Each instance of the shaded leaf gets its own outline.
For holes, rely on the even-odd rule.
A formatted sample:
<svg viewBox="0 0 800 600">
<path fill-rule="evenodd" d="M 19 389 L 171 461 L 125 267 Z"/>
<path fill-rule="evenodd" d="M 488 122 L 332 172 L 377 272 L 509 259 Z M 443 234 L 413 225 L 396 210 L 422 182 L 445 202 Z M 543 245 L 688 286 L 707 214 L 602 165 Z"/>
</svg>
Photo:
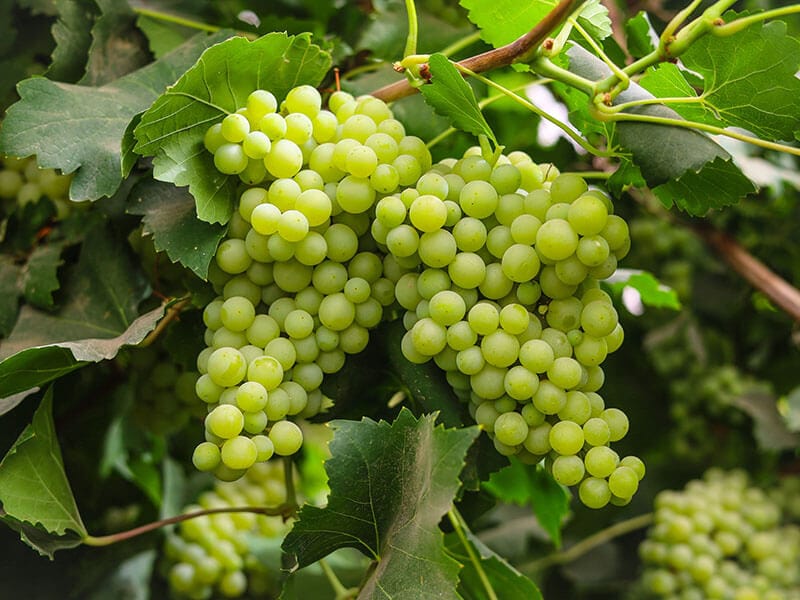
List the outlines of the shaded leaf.
<svg viewBox="0 0 800 600">
<path fill-rule="evenodd" d="M 309 34 L 292 37 L 282 33 L 271 33 L 252 42 L 242 37 L 235 37 L 210 48 L 202 54 L 198 61 L 145 112 L 134 133 L 138 142 L 134 150 L 141 155 L 154 156 L 154 175 L 157 180 L 173 183 L 180 187 L 187 186 L 196 201 L 198 218 L 211 223 L 226 223 L 231 216 L 239 179 L 219 172 L 213 165 L 213 156 L 205 150 L 202 141 L 208 127 L 245 105 L 248 94 L 257 89 L 269 89 L 280 101 L 291 88 L 301 84 L 319 85 L 330 66 L 330 56 L 311 43 Z"/>
<path fill-rule="evenodd" d="M 540 524 L 547 531 L 557 548 L 561 546 L 561 524 L 568 511 L 570 496 L 543 468 L 532 465 L 526 465 L 512 458 L 509 466 L 493 474 L 488 482 L 484 483 L 484 488 L 501 500 L 522 505 L 530 505 Z"/>
<path fill-rule="evenodd" d="M 27 397 L 39 391 L 40 388 L 35 387 L 16 394 L 14 394 L 4 398 L 0 398 L 0 416 L 14 409 Z"/>
<path fill-rule="evenodd" d="M 462 405 L 447 382 L 441 369 L 432 361 L 421 365 L 412 363 L 402 354 L 400 342 L 406 330 L 398 319 L 384 326 L 383 330 L 378 332 L 379 338 L 385 340 L 385 346 L 391 369 L 425 412 L 436 412 L 438 421 L 448 427 L 458 427 L 462 425 L 461 409 Z"/>
<path fill-rule="evenodd" d="M 0 337 L 6 336 L 12 331 L 17 319 L 19 311 L 19 299 L 21 292 L 19 289 L 19 281 L 21 277 L 21 269 L 9 256 L 0 256 L 0 288 L 3 292 L 0 296 Z"/>
<path fill-rule="evenodd" d="M 172 262 L 178 262 L 190 269 L 200 278 L 205 279 L 208 272 L 208 267 L 215 254 L 217 246 L 225 234 L 226 227 L 201 221 L 197 217 L 194 200 L 187 189 L 151 180 L 145 180 L 135 186 L 131 193 L 128 212 L 143 216 L 144 232 L 152 235 L 156 251 L 165 251 Z"/>
<path fill-rule="evenodd" d="M 510 43 L 530 30 L 550 12 L 557 3 L 556 0 L 543 0 L 535 2 L 519 2 L 519 0 L 494 0 L 490 2 L 483 0 L 460 0 L 460 4 L 469 11 L 467 18 L 481 30 L 481 37 L 490 44 L 496 47 Z"/>
<path fill-rule="evenodd" d="M 151 58 L 145 47 L 145 41 L 141 32 L 134 27 L 135 14 L 127 3 L 116 0 L 94 0 L 100 9 L 100 14 L 95 18 L 91 31 L 92 42 L 89 50 L 85 76 L 78 82 L 84 85 L 100 86 L 111 82 L 134 71 L 150 62 Z"/>
<path fill-rule="evenodd" d="M 56 43 L 51 59 L 51 63 L 47 73 L 50 78 L 58 81 L 75 82 L 84 76 L 88 52 L 92 42 L 91 27 L 98 10 L 97 6 L 93 0 L 55 0 L 55 6 L 58 12 L 59 18 L 52 28 L 52 36 Z"/>
<path fill-rule="evenodd" d="M 477 557 L 483 574 L 497 597 L 501 597 L 505 600 L 542 600 L 542 594 L 534 582 L 520 573 L 501 556 L 488 547 L 475 535 L 467 529 L 465 535 L 471 551 L 471 555 Z M 448 534 L 447 539 L 448 552 L 457 560 L 464 565 L 461 571 L 458 591 L 464 600 L 491 600 L 484 583 L 469 553 L 465 551 L 463 541 L 455 534 Z"/>
<path fill-rule="evenodd" d="M 775 397 L 769 393 L 754 390 L 733 398 L 733 404 L 747 414 L 753 419 L 753 434 L 761 449 L 774 451 L 793 450 L 800 446 L 800 433 L 790 430 L 777 408 Z"/>
<path fill-rule="evenodd" d="M 179 46 L 196 33 L 193 29 L 172 23 L 168 23 L 143 15 L 139 15 L 136 21 L 136 25 L 144 34 L 148 41 L 150 50 L 157 59 L 160 58 Z"/>
<path fill-rule="evenodd" d="M 31 393 L 32 389 L 61 377 L 86 364 L 76 360 L 68 349 L 55 346 L 46 347 L 24 350 L 0 362 L 0 398 L 10 402 L 12 398 Z"/>
<path fill-rule="evenodd" d="M 465 454 L 479 432 L 477 427 L 447 430 L 434 426 L 435 415 L 423 416 L 418 420 L 404 408 L 392 424 L 364 419 L 359 422 L 337 420 L 330 423 L 336 432 L 330 445 L 332 456 L 326 463 L 331 491 L 326 508 L 304 505 L 282 548 L 292 557 L 295 569 L 312 563 L 339 548 L 353 547 L 378 562 L 362 588 L 360 598 L 457 598 L 455 591 L 459 568 L 459 564 L 447 556 L 438 523 L 451 506 L 459 486 L 458 475 L 462 468 Z"/>
<path fill-rule="evenodd" d="M 427 103 L 431 105 L 438 114 L 449 118 L 453 126 L 476 136 L 485 135 L 497 144 L 497 140 L 494 133 L 486 121 L 479 107 L 473 90 L 449 59 L 438 53 L 430 56 L 429 61 L 431 76 L 430 83 L 424 85 L 419 88 Z"/>
<path fill-rule="evenodd" d="M 35 527 L 40 526 L 49 534 L 61 537 L 71 531 L 83 537 L 87 534 L 65 473 L 59 445 L 54 429 L 52 414 L 53 387 L 51 387 L 45 394 L 31 424 L 25 429 L 0 463 L 0 501 L 6 514 L 21 523 Z M 52 552 L 40 547 L 29 537 L 27 541 L 44 554 L 52 556 Z"/>
<path fill-rule="evenodd" d="M 60 244 L 49 244 L 36 247 L 31 254 L 23 273 L 24 296 L 27 302 L 34 306 L 46 309 L 54 308 L 53 292 L 59 289 L 60 285 L 57 275 L 57 270 L 62 263 L 61 252 L 63 248 Z"/>
<path fill-rule="evenodd" d="M 160 93 L 193 63 L 204 48 L 226 36 L 223 32 L 210 36 L 199 34 L 168 56 L 114 82 L 98 88 L 54 82 L 43 78 L 30 78 L 19 83 L 18 90 L 21 100 L 9 108 L 0 131 L 0 152 L 21 157 L 36 154 L 40 167 L 58 168 L 67 173 L 76 172 L 70 187 L 70 197 L 74 200 L 93 200 L 114 194 L 121 183 L 121 141 L 128 124 L 135 115 L 148 107 Z"/>
<path fill-rule="evenodd" d="M 721 208 L 734 204 L 743 197 L 756 191 L 755 185 L 729 160 L 718 158 L 702 166 L 699 170 L 690 169 L 678 178 L 653 188 L 653 191 L 665 207 L 669 208 L 674 205 L 695 216 L 702 216 L 711 208 Z"/>
<path fill-rule="evenodd" d="M 111 597 L 120 600 L 150 600 L 150 584 L 158 552 L 154 549 L 148 549 L 138 553 L 116 564 L 112 570 L 94 586 L 92 593 L 84 596 L 88 600 L 106 600 Z"/>
<path fill-rule="evenodd" d="M 88 233 L 81 248 L 78 263 L 69 273 L 61 309 L 55 313 L 44 313 L 28 306 L 23 307 L 16 327 L 8 339 L 0 343 L 0 357 L 6 357 L 28 348 L 66 342 L 71 343 L 59 345 L 71 348 L 77 360 L 99 360 L 113 357 L 121 344 L 145 331 L 150 323 L 137 323 L 138 331 L 128 331 L 139 315 L 138 304 L 150 294 L 149 284 L 125 246 L 113 237 L 105 223 Z M 96 343 L 84 342 L 94 339 Z"/>
<path fill-rule="evenodd" d="M 624 25 L 628 52 L 635 58 L 639 58 L 654 50 L 658 39 L 657 35 L 651 25 L 648 14 L 644 11 L 641 11 L 633 17 L 626 20 Z"/>
<path fill-rule="evenodd" d="M 671 288 L 662 283 L 650 272 L 630 269 L 618 269 L 612 278 L 607 281 L 608 286 L 620 294 L 625 287 L 631 287 L 637 291 L 644 305 L 659 308 L 669 308 L 675 310 L 679 310 L 681 306 L 677 293 Z"/>
</svg>

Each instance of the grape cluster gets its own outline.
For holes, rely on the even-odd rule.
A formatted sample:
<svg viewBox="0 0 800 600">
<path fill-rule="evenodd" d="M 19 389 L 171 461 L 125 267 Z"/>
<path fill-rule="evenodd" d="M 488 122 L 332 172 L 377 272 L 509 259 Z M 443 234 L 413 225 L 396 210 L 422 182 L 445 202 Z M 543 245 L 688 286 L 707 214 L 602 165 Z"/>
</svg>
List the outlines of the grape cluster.
<svg viewBox="0 0 800 600">
<path fill-rule="evenodd" d="M 784 523 L 786 516 L 796 517 L 796 513 L 783 513 L 781 504 L 771 499 L 777 495 L 750 485 L 746 474 L 739 471 L 728 472 L 712 469 L 700 480 L 691 481 L 681 492 L 665 491 L 656 496 L 654 524 L 639 549 L 645 568 L 642 578 L 644 586 L 656 596 L 678 599 L 793 600 L 800 599 L 800 527 Z M 787 489 L 798 490 L 796 479 Z M 782 491 L 776 494 L 786 499 L 787 495 Z"/>
<path fill-rule="evenodd" d="M 241 192 L 237 210 L 229 226 L 228 237 L 219 245 L 209 278 L 221 295 L 204 309 L 207 347 L 198 356 L 197 395 L 209 405 L 205 440 L 195 450 L 194 463 L 201 470 L 213 471 L 222 479 L 235 479 L 254 463 L 266 460 L 274 453 L 285 456 L 298 452 L 303 440 L 301 429 L 289 418 L 314 416 L 329 403 L 319 389 L 325 375 L 340 371 L 347 355 L 361 352 L 369 341 L 369 331 L 381 322 L 385 308 L 394 302 L 394 283 L 384 276 L 384 263 L 370 235 L 371 210 L 378 197 L 415 182 L 432 161 L 421 139 L 408 135 L 384 103 L 372 97 L 355 98 L 340 91 L 331 96 L 328 110 L 322 110 L 320 94 L 309 85 L 291 89 L 278 112 L 277 100 L 262 89 L 249 95 L 246 107 L 209 128 L 204 143 L 220 172 L 238 175 L 247 187 Z"/>
<path fill-rule="evenodd" d="M 611 201 L 575 175 L 557 173 L 551 166 L 549 177 L 523 152 L 502 156 L 492 166 L 475 147 L 460 159 L 441 162 L 419 178 L 416 186 L 382 198 L 376 205 L 372 233 L 380 248 L 384 248 L 406 272 L 396 280 L 396 298 L 406 311 L 403 320 L 407 330 L 402 342 L 403 354 L 415 364 L 435 360 L 462 399 L 469 402 L 471 413 L 493 438 L 498 452 L 535 463 L 544 457 L 556 480 L 565 485 L 579 485 L 579 497 L 588 506 L 598 508 L 610 502 L 625 505 L 636 491 L 645 469 L 638 457 L 621 458 L 607 444 L 621 439 L 628 431 L 628 419 L 619 409 L 607 408 L 598 392 L 605 378 L 600 363 L 622 343 L 623 333 L 609 295 L 599 289 L 598 281 L 611 275 L 630 245 L 626 222 L 613 213 Z"/>
<path fill-rule="evenodd" d="M 48 197 L 55 207 L 57 218 L 61 219 L 68 215 L 73 204 L 69 199 L 68 192 L 72 177 L 68 175 L 62 175 L 53 169 L 43 169 L 38 166 L 35 156 L 22 159 L 0 155 L 0 199 L 15 205 L 21 206 L 38 201 L 43 197 Z"/>
<path fill-rule="evenodd" d="M 179 597 L 199 600 L 213 597 L 215 592 L 230 599 L 241 596 L 249 589 L 252 594 L 263 594 L 276 586 L 277 574 L 268 572 L 250 552 L 248 536 L 255 535 L 268 538 L 281 538 L 291 527 L 291 522 L 284 522 L 282 517 L 261 515 L 245 512 L 231 512 L 206 515 L 182 522 L 174 534 L 168 536 L 165 543 L 165 554 L 169 564 L 167 578 L 173 592 Z M 217 482 L 213 490 L 202 493 L 196 504 L 185 507 L 184 512 L 193 512 L 204 509 L 230 508 L 250 506 L 278 507 L 286 501 L 283 461 L 267 461 L 250 468 L 245 477 L 235 482 Z"/>
</svg>

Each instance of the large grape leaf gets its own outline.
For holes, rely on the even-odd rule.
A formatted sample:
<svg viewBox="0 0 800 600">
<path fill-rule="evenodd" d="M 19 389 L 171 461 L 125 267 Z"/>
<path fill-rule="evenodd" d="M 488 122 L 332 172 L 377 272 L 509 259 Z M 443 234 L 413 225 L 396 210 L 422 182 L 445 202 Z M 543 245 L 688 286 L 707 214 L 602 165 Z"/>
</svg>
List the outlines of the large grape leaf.
<svg viewBox="0 0 800 600">
<path fill-rule="evenodd" d="M 47 73 L 50 78 L 59 81 L 76 82 L 84 75 L 87 55 L 92 42 L 91 27 L 98 8 L 93 0 L 55 0 L 54 4 L 59 17 L 52 27 L 52 35 L 56 44 Z"/>
<path fill-rule="evenodd" d="M 325 509 L 307 505 L 303 507 L 293 528 L 282 547 L 292 557 L 294 569 L 306 566 L 342 547 L 354 547 L 377 562 L 363 586 L 359 598 L 459 598 L 455 591 L 460 565 L 447 555 L 438 523 L 450 508 L 459 486 L 459 474 L 464 464 L 464 456 L 480 431 L 477 427 L 448 430 L 434 426 L 435 415 L 422 416 L 418 421 L 406 408 L 392 424 L 364 419 L 359 422 L 338 420 L 331 423 L 336 433 L 330 445 L 332 456 L 326 464 L 331 492 Z"/>
<path fill-rule="evenodd" d="M 431 74 L 430 83 L 420 86 L 420 91 L 428 104 L 430 104 L 438 114 L 448 117 L 455 127 L 476 136 L 485 135 L 497 144 L 497 138 L 482 114 L 473 90 L 453 64 L 444 55 L 437 53 L 430 56 L 429 63 Z"/>
<path fill-rule="evenodd" d="M 172 261 L 181 263 L 203 279 L 207 276 L 209 265 L 214 256 L 217 246 L 225 233 L 225 227 L 201 221 L 197 217 L 194 199 L 185 188 L 178 188 L 172 185 L 151 180 L 145 180 L 135 186 L 131 193 L 128 213 L 143 215 L 144 233 L 152 234 L 156 250 L 165 251 Z"/>
<path fill-rule="evenodd" d="M 538 466 L 526 465 L 515 459 L 511 459 L 509 466 L 493 474 L 488 482 L 484 483 L 485 489 L 501 500 L 512 503 L 531 506 L 542 528 L 546 530 L 557 547 L 561 546 L 561 525 L 569 509 L 570 496 L 551 476 Z"/>
<path fill-rule="evenodd" d="M 87 535 L 65 472 L 52 417 L 53 388 L 51 387 L 45 394 L 29 426 L 25 429 L 0 463 L 0 501 L 4 514 L 1 519 L 8 521 L 8 516 L 22 525 L 39 529 L 54 536 L 64 536 L 71 532 L 83 537 Z M 52 550 L 41 546 L 36 538 L 29 536 L 23 529 L 21 538 L 44 554 L 52 555 Z"/>
<path fill-rule="evenodd" d="M 257 89 L 268 89 L 280 100 L 292 88 L 301 84 L 318 85 L 330 67 L 331 57 L 310 41 L 310 34 L 289 36 L 284 33 L 271 33 L 252 42 L 242 37 L 233 38 L 208 49 L 191 68 L 144 113 L 134 133 L 138 142 L 134 150 L 141 155 L 154 156 L 154 175 L 156 179 L 187 187 L 196 201 L 198 218 L 211 223 L 226 223 L 232 213 L 239 178 L 222 174 L 214 168 L 212 155 L 205 150 L 202 141 L 209 126 L 245 105 L 248 94 Z"/>
<path fill-rule="evenodd" d="M 61 308 L 55 313 L 42 312 L 29 306 L 23 307 L 16 325 L 10 336 L 0 344 L 0 399 L 43 384 L 79 367 L 81 363 L 113 358 L 121 346 L 139 343 L 165 313 L 163 306 L 139 316 L 138 304 L 150 294 L 150 286 L 134 261 L 114 239 L 105 224 L 88 233 L 81 250 L 78 262 L 66 279 Z"/>
<path fill-rule="evenodd" d="M 508 44 L 526 33 L 547 15 L 557 4 L 556 0 L 541 0 L 534 2 L 521 2 L 517 0 L 460 0 L 460 4 L 469 11 L 467 18 L 481 30 L 481 37 L 490 44 L 496 47 Z"/>
<path fill-rule="evenodd" d="M 135 115 L 145 109 L 182 73 L 191 66 L 205 47 L 226 37 L 227 33 L 221 32 L 213 35 L 199 34 L 162 59 L 104 86 L 94 87 L 54 82 L 40 77 L 27 79 L 19 83 L 18 90 L 21 99 L 7 111 L 0 133 L 0 152 L 20 157 L 36 154 L 39 166 L 61 169 L 65 173 L 76 172 L 70 187 L 70 197 L 74 200 L 93 200 L 112 195 L 118 188 L 122 180 L 120 160 L 122 138 L 128 124 Z"/>
<path fill-rule="evenodd" d="M 465 542 L 454 533 L 447 536 L 446 542 L 449 554 L 464 565 L 461 572 L 458 591 L 464 600 L 491 600 L 486 588 L 487 582 L 497 598 L 501 597 L 505 600 L 542 600 L 542 594 L 534 582 L 520 573 L 501 556 L 492 550 L 470 531 L 466 529 L 465 536 L 470 552 L 465 548 Z M 471 556 L 475 556 L 486 580 L 483 580 Z"/>
<path fill-rule="evenodd" d="M 617 122 L 615 127 L 616 139 L 623 148 L 631 153 L 632 158 L 648 185 L 654 188 L 661 201 L 668 207 L 674 205 L 693 214 L 702 214 L 711 207 L 718 208 L 733 204 L 746 195 L 755 191 L 755 187 L 738 169 L 727 152 L 707 136 L 695 130 L 667 125 L 635 122 Z M 591 80 L 599 80 L 611 74 L 609 67 L 592 54 L 577 45 L 568 50 L 570 71 Z M 630 113 L 681 120 L 681 115 L 664 105 L 647 105 L 633 108 Z M 652 99 L 653 95 L 634 83 L 616 98 L 619 103 L 642 99 Z M 638 175 L 632 170 L 628 170 L 636 182 Z M 617 179 L 618 186 L 626 183 Z"/>
<path fill-rule="evenodd" d="M 687 69 L 703 77 L 703 90 L 700 94 L 704 107 L 728 125 L 742 127 L 763 138 L 774 140 L 793 140 L 795 132 L 800 131 L 800 80 L 796 75 L 800 67 L 800 41 L 787 34 L 787 24 L 779 20 L 752 25 L 734 35 L 728 36 L 706 35 L 695 41 L 680 57 Z"/>
</svg>

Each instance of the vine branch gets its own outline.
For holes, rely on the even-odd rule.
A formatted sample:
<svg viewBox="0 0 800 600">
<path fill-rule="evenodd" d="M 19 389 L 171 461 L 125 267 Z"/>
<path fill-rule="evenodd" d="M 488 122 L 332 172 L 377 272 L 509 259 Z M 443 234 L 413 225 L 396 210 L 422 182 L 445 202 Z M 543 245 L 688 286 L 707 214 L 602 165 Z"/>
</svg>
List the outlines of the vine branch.
<svg viewBox="0 0 800 600">
<path fill-rule="evenodd" d="M 283 504 L 276 507 L 229 507 L 206 509 L 183 514 L 152 522 L 132 529 L 117 533 L 103 536 L 94 536 L 88 535 L 81 540 L 83 544 L 98 547 L 106 546 L 133 538 L 165 526 L 178 523 L 195 518 L 212 514 L 245 512 L 270 516 L 280 516 L 287 518 L 293 514 L 297 507 L 287 504 Z"/>
<path fill-rule="evenodd" d="M 532 50 L 538 47 L 548 36 L 555 29 L 570 15 L 581 2 L 581 0 L 561 0 L 532 30 L 511 43 L 459 61 L 458 65 L 477 73 L 509 65 Z M 375 90 L 372 95 L 386 102 L 397 100 L 414 94 L 416 90 L 411 84 L 405 79 Z"/>
<path fill-rule="evenodd" d="M 539 570 L 551 566 L 571 562 L 598 546 L 615 538 L 648 526 L 653 522 L 654 517 L 653 513 L 648 513 L 616 523 L 584 539 L 563 551 L 555 553 L 522 566 L 523 570 Z"/>
<path fill-rule="evenodd" d="M 696 233 L 709 245 L 738 273 L 752 285 L 764 293 L 773 302 L 796 321 L 800 323 L 800 291 L 785 280 L 756 258 L 731 236 L 710 226 L 706 225 L 695 228 Z"/>
</svg>

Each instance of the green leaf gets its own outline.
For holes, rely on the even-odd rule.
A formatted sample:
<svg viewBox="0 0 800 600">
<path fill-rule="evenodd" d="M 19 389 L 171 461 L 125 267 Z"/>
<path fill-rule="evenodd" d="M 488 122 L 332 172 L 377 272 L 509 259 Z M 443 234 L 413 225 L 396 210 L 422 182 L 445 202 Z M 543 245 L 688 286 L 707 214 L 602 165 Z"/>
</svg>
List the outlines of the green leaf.
<svg viewBox="0 0 800 600">
<path fill-rule="evenodd" d="M 59 289 L 60 285 L 57 276 L 58 267 L 63 264 L 61 257 L 63 247 L 59 244 L 49 244 L 36 247 L 31 254 L 23 273 L 24 296 L 27 302 L 34 306 L 46 309 L 54 308 L 53 292 Z"/>
<path fill-rule="evenodd" d="M 449 59 L 438 53 L 430 56 L 429 63 L 431 74 L 430 83 L 423 85 L 419 88 L 427 103 L 431 105 L 439 115 L 448 117 L 455 127 L 476 136 L 485 135 L 497 145 L 497 140 L 494 133 L 486 121 L 478 105 L 477 100 L 472 89 Z"/>
<path fill-rule="evenodd" d="M 19 287 L 19 281 L 21 277 L 21 267 L 16 264 L 12 258 L 5 256 L 0 256 L 0 288 L 3 292 L 0 296 L 0 337 L 6 336 L 12 331 L 17 319 L 19 311 L 19 298 L 21 294 Z"/>
<path fill-rule="evenodd" d="M 612 25 L 607 8 L 602 4 L 600 0 L 588 0 L 580 12 L 577 21 L 592 37 L 598 40 L 603 40 L 612 35 Z"/>
<path fill-rule="evenodd" d="M 491 600 L 472 557 L 475 556 L 479 562 L 480 568 L 496 595 L 504 600 L 542 600 L 542 595 L 536 584 L 518 571 L 503 558 L 487 546 L 475 535 L 467 529 L 465 534 L 472 556 L 465 550 L 463 542 L 456 534 L 448 534 L 447 539 L 448 552 L 457 560 L 464 565 L 461 571 L 458 591 L 464 600 Z"/>
<path fill-rule="evenodd" d="M 615 274 L 613 281 L 608 282 L 608 286 L 620 294 L 625 287 L 631 287 L 639 293 L 643 305 L 659 308 L 669 308 L 673 310 L 680 310 L 681 306 L 677 293 L 672 289 L 662 283 L 650 272 L 627 269 L 619 269 Z"/>
<path fill-rule="evenodd" d="M 465 454 L 479 432 L 478 427 L 445 430 L 442 426 L 434 427 L 435 415 L 423 416 L 418 420 L 404 408 L 393 424 L 365 419 L 359 422 L 337 420 L 330 423 L 336 432 L 330 445 L 332 456 L 326 463 L 331 491 L 326 508 L 304 505 L 282 548 L 292 557 L 294 569 L 308 565 L 341 547 L 355 548 L 378 562 L 362 587 L 361 598 L 457 598 L 455 591 L 460 565 L 446 554 L 438 523 L 451 506 L 459 485 L 458 475 L 462 468 Z"/>
<path fill-rule="evenodd" d="M 688 170 L 678 178 L 653 188 L 653 191 L 665 207 L 669 208 L 674 205 L 695 216 L 703 216 L 709 208 L 722 208 L 736 203 L 741 198 L 756 191 L 755 185 L 730 161 L 720 157 L 702 166 L 699 170 Z"/>
<path fill-rule="evenodd" d="M 657 39 L 657 35 L 652 27 L 650 23 L 648 14 L 644 11 L 640 11 L 637 15 L 625 21 L 625 32 L 628 52 L 635 58 L 640 58 L 655 49 L 654 39 Z"/>
<path fill-rule="evenodd" d="M 154 156 L 154 175 L 156 179 L 173 183 L 180 187 L 187 186 L 196 201 L 198 218 L 211 223 L 226 223 L 232 213 L 239 178 L 223 175 L 213 165 L 213 156 L 203 147 L 203 137 L 209 126 L 245 105 L 248 95 L 256 89 L 269 89 L 280 101 L 291 88 L 301 84 L 318 85 L 330 67 L 330 56 L 311 43 L 309 34 L 292 37 L 282 33 L 271 33 L 252 42 L 242 37 L 234 37 L 205 51 L 196 63 L 145 112 L 134 132 L 138 143 L 134 150 L 141 155 Z"/>
<path fill-rule="evenodd" d="M 80 80 L 80 84 L 99 86 L 109 83 L 138 69 L 150 62 L 151 58 L 146 49 L 146 43 L 142 34 L 134 25 L 135 13 L 127 3 L 116 0 L 94 0 L 100 9 L 100 13 L 96 18 L 91 30 L 92 41 L 89 50 L 85 76 Z"/>
<path fill-rule="evenodd" d="M 157 59 L 165 55 L 183 43 L 193 35 L 195 34 L 195 30 L 183 26 L 165 22 L 143 15 L 139 15 L 136 22 L 137 26 L 144 34 L 148 41 L 150 50 Z"/>
<path fill-rule="evenodd" d="M 639 82 L 642 87 L 655 96 L 661 98 L 687 98 L 687 103 L 671 103 L 670 107 L 685 119 L 720 126 L 725 126 L 713 113 L 708 110 L 700 100 L 695 90 L 686 79 L 683 72 L 673 63 L 662 63 L 655 68 L 649 69 Z"/>
<path fill-rule="evenodd" d="M 122 182 L 121 159 L 121 141 L 128 124 L 135 115 L 148 107 L 158 95 L 194 62 L 204 48 L 226 36 L 223 32 L 210 36 L 199 34 L 170 55 L 110 84 L 98 88 L 54 82 L 43 78 L 30 78 L 19 83 L 18 90 L 21 100 L 8 109 L 0 134 L 0 152 L 20 157 L 36 154 L 39 166 L 61 169 L 65 173 L 76 172 L 70 187 L 70 197 L 75 200 L 95 200 L 114 193 Z"/>
<path fill-rule="evenodd" d="M 144 232 L 152 235 L 156 251 L 165 251 L 172 262 L 178 262 L 190 269 L 200 278 L 205 279 L 208 272 L 208 267 L 215 254 L 217 246 L 226 233 L 225 227 L 198 220 L 194 200 L 186 189 L 150 180 L 145 180 L 135 186 L 131 193 L 131 204 L 127 210 L 132 214 L 143 215 Z"/>
<path fill-rule="evenodd" d="M 93 0 L 56 0 L 55 4 L 60 18 L 52 27 L 52 36 L 56 43 L 52 56 L 52 61 L 47 73 L 50 78 L 58 81 L 75 82 L 82 78 L 85 72 L 87 56 L 92 41 L 91 32 L 91 27 L 98 10 L 97 6 Z"/>
<path fill-rule="evenodd" d="M 460 427 L 463 423 L 461 413 L 462 405 L 447 382 L 441 369 L 431 361 L 422 365 L 411 363 L 402 353 L 400 344 L 402 337 L 406 333 L 401 321 L 397 320 L 383 326 L 376 334 L 385 341 L 384 345 L 388 356 L 388 361 L 391 369 L 425 412 L 436 412 L 439 422 L 448 427 Z"/>
<path fill-rule="evenodd" d="M 484 488 L 501 500 L 522 505 L 530 505 L 540 524 L 547 531 L 557 548 L 561 546 L 561 524 L 568 511 L 570 496 L 544 469 L 537 466 L 526 465 L 515 459 L 511 459 L 509 466 L 493 474 L 488 482 L 484 483 Z"/>
<path fill-rule="evenodd" d="M 755 388 L 751 388 L 732 400 L 732 404 L 750 416 L 753 420 L 753 434 L 760 448 L 770 451 L 780 451 L 795 450 L 800 444 L 800 433 L 791 430 L 776 407 L 776 399 L 773 394 Z"/>
<path fill-rule="evenodd" d="M 149 549 L 140 552 L 118 563 L 100 582 L 95 585 L 91 594 L 84 596 L 87 600 L 106 600 L 110 598 L 118 598 L 122 600 L 150 600 L 150 581 L 153 575 L 154 567 L 156 563 L 157 553 L 156 549 Z"/>
<path fill-rule="evenodd" d="M 776 21 L 754 24 L 731 36 L 706 35 L 693 42 L 680 58 L 687 69 L 703 77 L 703 91 L 700 95 L 706 107 L 728 125 L 741 127 L 764 139 L 775 140 L 794 140 L 794 135 L 800 128 L 800 80 L 795 76 L 800 68 L 800 41 L 788 35 L 786 22 Z"/>
<path fill-rule="evenodd" d="M 54 428 L 52 413 L 53 387 L 44 396 L 31 424 L 25 429 L 0 463 L 0 502 L 6 514 L 19 522 L 43 528 L 46 533 L 61 536 L 73 532 L 83 537 L 87 534 L 65 473 L 60 449 Z M 52 552 L 33 543 L 33 547 L 52 558 Z"/>
<path fill-rule="evenodd" d="M 123 244 L 112 236 L 106 223 L 88 233 L 81 249 L 78 262 L 66 280 L 63 305 L 56 314 L 44 313 L 28 306 L 23 307 L 17 325 L 9 338 L 0 344 L 0 357 L 5 357 L 28 348 L 64 342 L 73 342 L 65 346 L 71 348 L 78 360 L 98 360 L 112 358 L 123 341 L 115 338 L 130 337 L 129 328 L 139 316 L 138 304 L 150 294 L 149 284 L 137 266 L 136 261 Z M 85 340 L 98 337 L 96 345 L 88 344 L 84 347 L 74 340 Z"/>
<path fill-rule="evenodd" d="M 526 33 L 544 18 L 557 4 L 556 0 L 542 0 L 534 2 L 521 2 L 517 0 L 460 0 L 460 4 L 469 11 L 467 18 L 481 30 L 481 37 L 490 44 L 496 47 L 508 44 Z"/>
<path fill-rule="evenodd" d="M 7 400 L 14 398 L 36 387 L 54 380 L 78 368 L 82 367 L 85 363 L 76 360 L 69 349 L 55 346 L 47 346 L 42 348 L 34 348 L 22 351 L 0 362 L 0 398 Z"/>
<path fill-rule="evenodd" d="M 707 136 L 697 131 L 680 127 L 648 123 L 618 122 L 616 126 L 616 138 L 620 145 L 632 153 L 632 162 L 636 165 L 647 183 L 667 207 L 674 205 L 695 215 L 703 214 L 710 208 L 731 205 L 755 189 L 753 185 L 732 162 L 729 154 Z M 579 46 L 569 48 L 570 71 L 594 81 L 598 80 L 610 74 L 610 69 L 600 60 Z M 633 108 L 628 112 L 673 119 L 681 119 L 679 114 L 663 105 L 648 105 Z M 652 99 L 653 95 L 636 84 L 632 84 L 617 99 L 620 103 L 643 99 Z M 633 171 L 627 169 L 626 174 L 633 175 Z"/>
</svg>

